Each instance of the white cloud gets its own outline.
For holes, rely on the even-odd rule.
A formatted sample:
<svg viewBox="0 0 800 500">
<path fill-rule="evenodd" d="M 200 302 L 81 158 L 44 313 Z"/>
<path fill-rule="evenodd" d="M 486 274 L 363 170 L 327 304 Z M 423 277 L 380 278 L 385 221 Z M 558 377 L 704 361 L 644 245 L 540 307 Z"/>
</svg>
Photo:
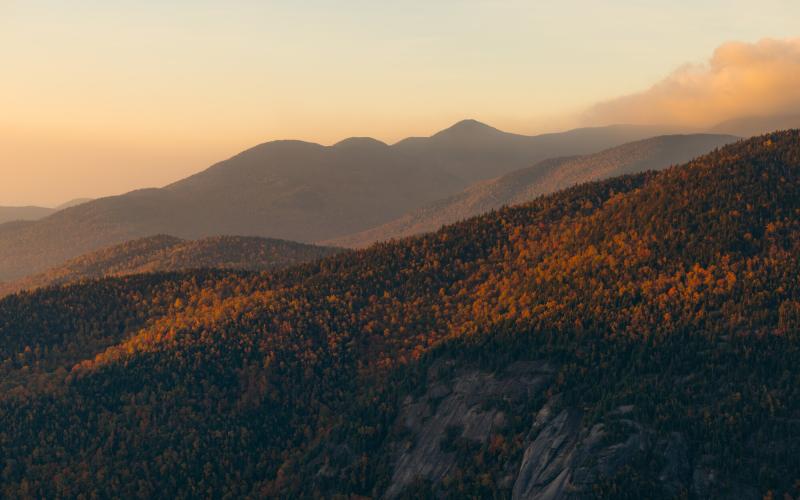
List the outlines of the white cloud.
<svg viewBox="0 0 800 500">
<path fill-rule="evenodd" d="M 596 104 L 585 113 L 583 120 L 589 124 L 623 123 L 644 124 L 669 124 L 699 127 L 709 126 L 730 119 L 747 116 L 779 115 L 800 113 L 800 38 L 779 40 L 764 39 L 756 43 L 728 42 L 718 47 L 706 64 L 683 66 L 647 90 Z"/>
</svg>

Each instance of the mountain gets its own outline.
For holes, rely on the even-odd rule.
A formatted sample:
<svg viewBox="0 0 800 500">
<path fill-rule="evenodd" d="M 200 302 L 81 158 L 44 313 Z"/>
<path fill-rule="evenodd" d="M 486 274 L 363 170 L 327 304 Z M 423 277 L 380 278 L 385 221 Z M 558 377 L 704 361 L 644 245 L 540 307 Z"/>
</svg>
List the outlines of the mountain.
<svg viewBox="0 0 800 500">
<path fill-rule="evenodd" d="M 190 177 L 160 189 L 144 189 L 122 195 L 95 200 L 60 211 L 38 222 L 0 226 L 0 282 L 38 273 L 84 253 L 132 239 L 163 233 L 188 239 L 227 234 L 268 237 L 307 242 L 319 241 L 351 234 L 388 222 L 407 212 L 464 189 L 475 179 L 492 177 L 565 152 L 586 153 L 653 134 L 653 128 L 620 126 L 580 130 L 530 137 L 504 133 L 475 122 L 463 122 L 429 138 L 407 140 L 392 146 L 370 138 L 352 138 L 329 147 L 300 141 L 276 141 L 259 145 Z"/>
<path fill-rule="evenodd" d="M 25 221 L 41 219 L 55 212 L 54 210 L 49 208 L 34 206 L 25 206 L 23 207 L 0 207 L 0 224 L 4 224 L 13 221 Z"/>
<path fill-rule="evenodd" d="M 715 133 L 730 134 L 747 137 L 753 136 L 775 131 L 800 128 L 800 114 L 785 114 L 787 115 L 769 116 L 757 116 L 743 117 L 726 121 L 714 126 L 710 131 Z"/>
<path fill-rule="evenodd" d="M 42 219 L 60 210 L 91 201 L 89 198 L 81 198 L 72 200 L 53 208 L 34 206 L 12 207 L 0 207 L 0 225 L 14 221 L 30 221 Z"/>
<path fill-rule="evenodd" d="M 83 204 L 92 201 L 92 198 L 75 198 L 59 205 L 55 207 L 55 211 L 69 208 Z"/>
<path fill-rule="evenodd" d="M 164 272 L 206 268 L 251 270 L 255 271 L 272 270 L 329 256 L 341 251 L 335 248 L 310 245 L 281 240 L 252 237 L 218 236 L 194 241 L 185 241 L 165 234 L 127 242 L 86 254 L 43 273 L 0 285 L 0 296 L 20 291 L 77 282 L 89 279 L 154 272 Z"/>
<path fill-rule="evenodd" d="M 797 496 L 800 440 L 800 286 L 800 131 L 789 131 L 738 142 L 675 168 L 584 184 L 446 227 L 437 232 L 263 274 L 215 270 L 128 276 L 10 296 L 0 300 L 0 409 L 3 497 L 98 497 L 465 498 L 785 498 Z"/>
<path fill-rule="evenodd" d="M 383 225 L 351 235 L 331 240 L 324 243 L 346 247 L 363 247 L 378 241 L 404 237 L 435 230 L 442 226 L 508 205 L 523 203 L 542 195 L 580 183 L 655 169 L 660 169 L 687 161 L 721 146 L 735 141 L 737 137 L 722 135 L 695 134 L 660 136 L 626 144 L 589 155 L 557 158 L 542 161 L 531 167 L 518 170 L 497 178 L 477 183 L 459 193 L 413 211 Z"/>
<path fill-rule="evenodd" d="M 580 155 L 596 152 L 606 148 L 665 133 L 665 127 L 621 125 L 576 129 L 565 132 L 528 136 L 506 133 L 472 119 L 462 121 L 428 138 L 407 138 L 393 147 L 422 162 L 433 165 L 463 180 L 468 184 L 487 179 L 529 166 L 538 160 L 568 155 Z"/>
</svg>

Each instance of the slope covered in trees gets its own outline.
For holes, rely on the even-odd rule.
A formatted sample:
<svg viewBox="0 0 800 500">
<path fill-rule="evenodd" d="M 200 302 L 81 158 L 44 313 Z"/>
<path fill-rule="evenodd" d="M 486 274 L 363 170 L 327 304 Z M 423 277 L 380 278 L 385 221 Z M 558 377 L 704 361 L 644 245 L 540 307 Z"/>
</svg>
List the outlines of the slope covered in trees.
<svg viewBox="0 0 800 500">
<path fill-rule="evenodd" d="M 655 169 L 661 169 L 685 162 L 736 140 L 735 136 L 702 134 L 661 136 L 629 143 L 596 153 L 583 156 L 548 159 L 529 167 L 514 171 L 502 176 L 475 184 L 459 193 L 413 211 L 383 225 L 359 233 L 328 241 L 333 245 L 349 247 L 363 247 L 375 242 L 410 236 L 436 230 L 444 225 L 456 222 L 503 206 L 525 203 L 539 196 L 572 186 L 576 184 Z"/>
<path fill-rule="evenodd" d="M 338 249 L 280 240 L 251 237 L 221 236 L 192 241 L 185 241 L 165 234 L 134 240 L 84 255 L 43 273 L 5 284 L 0 284 L 0 296 L 14 292 L 111 276 L 121 276 L 153 272 L 164 272 L 206 268 L 251 270 L 255 271 L 272 270 L 333 255 Z"/>
<path fill-rule="evenodd" d="M 7 297 L 0 302 L 0 345 L 5 390 L 0 398 L 3 495 L 70 496 L 351 496 L 525 497 L 542 485 L 565 496 L 651 498 L 797 496 L 800 465 L 795 451 L 800 445 L 800 338 L 800 131 L 790 131 L 739 142 L 677 168 L 583 185 L 446 227 L 434 234 L 343 254 L 269 274 L 223 273 L 143 275 Z M 436 444 L 418 457 L 417 479 L 406 481 L 405 456 L 432 439 Z M 472 404 L 469 422 L 446 412 Z M 525 387 L 521 398 L 505 391 Z M 435 433 L 431 422 L 449 423 Z"/>
<path fill-rule="evenodd" d="M 0 281 L 8 281 L 44 271 L 79 255 L 129 240 L 161 233 L 189 239 L 231 234 L 276 238 L 306 242 L 315 242 L 358 232 L 384 223 L 412 210 L 459 191 L 476 180 L 490 178 L 549 157 L 587 153 L 659 133 L 653 127 L 615 126 L 585 129 L 535 136 L 509 134 L 473 121 L 465 121 L 430 137 L 409 139 L 391 146 L 370 138 L 351 138 L 329 147 L 301 141 L 274 141 L 255 146 L 190 177 L 160 189 L 143 189 L 90 202 L 58 212 L 42 220 L 21 224 L 0 225 Z"/>
</svg>

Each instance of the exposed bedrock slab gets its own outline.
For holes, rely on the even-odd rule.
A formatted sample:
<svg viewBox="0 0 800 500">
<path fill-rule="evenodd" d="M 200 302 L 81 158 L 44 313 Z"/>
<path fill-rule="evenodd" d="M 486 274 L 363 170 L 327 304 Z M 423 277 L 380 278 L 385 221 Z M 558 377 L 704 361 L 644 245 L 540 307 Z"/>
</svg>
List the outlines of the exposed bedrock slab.
<svg viewBox="0 0 800 500">
<path fill-rule="evenodd" d="M 463 438 L 479 443 L 485 443 L 491 435 L 505 427 L 507 418 L 504 412 L 492 406 L 493 401 L 501 400 L 516 402 L 535 397 L 547 386 L 552 377 L 553 368 L 546 363 L 540 362 L 514 363 L 500 375 L 473 370 L 461 371 L 449 380 L 439 380 L 432 375 L 433 382 L 424 395 L 417 399 L 407 397 L 397 421 L 410 432 L 411 440 L 398 454 L 391 483 L 385 494 L 386 498 L 394 498 L 408 486 L 420 479 L 440 483 L 456 465 L 456 454 L 443 448 L 443 441 L 450 437 Z"/>
</svg>

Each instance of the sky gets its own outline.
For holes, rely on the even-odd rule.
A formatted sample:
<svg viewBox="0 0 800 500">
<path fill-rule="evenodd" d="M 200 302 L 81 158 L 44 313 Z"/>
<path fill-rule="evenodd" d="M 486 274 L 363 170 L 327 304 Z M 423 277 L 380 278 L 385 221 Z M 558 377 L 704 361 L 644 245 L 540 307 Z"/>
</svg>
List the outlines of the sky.
<svg viewBox="0 0 800 500">
<path fill-rule="evenodd" d="M 361 0 L 251 1 L 72 1 L 0 0 L 0 205 L 55 205 L 76 197 L 96 197 L 170 183 L 254 145 L 274 139 L 294 138 L 329 144 L 350 136 L 371 136 L 391 143 L 407 136 L 429 135 L 463 118 L 474 118 L 507 131 L 531 134 L 579 126 L 623 122 L 670 122 L 695 125 L 747 109 L 743 103 L 800 89 L 800 3 L 795 0 L 658 0 L 579 1 L 455 0 L 386 2 Z M 787 103 L 776 97 L 768 105 L 781 110 Z"/>
</svg>

